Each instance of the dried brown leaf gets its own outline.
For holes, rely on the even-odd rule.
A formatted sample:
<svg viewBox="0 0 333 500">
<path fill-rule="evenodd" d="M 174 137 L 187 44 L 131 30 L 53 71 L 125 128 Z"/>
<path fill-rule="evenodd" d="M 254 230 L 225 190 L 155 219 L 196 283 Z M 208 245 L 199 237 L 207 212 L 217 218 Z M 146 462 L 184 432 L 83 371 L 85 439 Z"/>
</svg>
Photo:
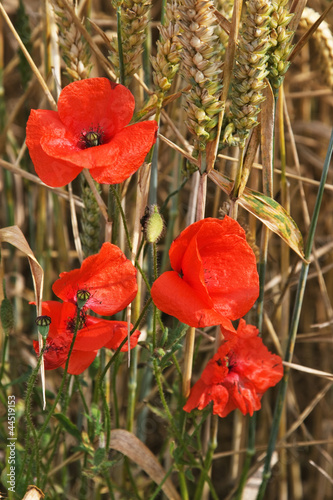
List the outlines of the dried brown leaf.
<svg viewBox="0 0 333 500">
<path fill-rule="evenodd" d="M 274 124 L 275 106 L 273 93 L 270 85 L 268 81 L 266 81 L 267 86 L 264 88 L 263 93 L 265 100 L 262 104 L 261 109 L 261 143 L 262 165 L 263 169 L 262 173 L 263 177 L 263 190 L 265 195 L 272 197 L 273 195 L 273 155 L 274 133 Z"/>
<path fill-rule="evenodd" d="M 111 437 L 110 447 L 124 454 L 142 468 L 155 483 L 159 485 L 164 481 L 164 483 L 162 489 L 169 500 L 182 500 L 169 477 L 165 480 L 166 473 L 157 460 L 153 453 L 148 449 L 146 445 L 139 440 L 135 435 L 128 431 L 121 429 L 112 430 Z"/>
<path fill-rule="evenodd" d="M 45 498 L 45 496 L 43 492 L 38 487 L 34 486 L 28 486 L 27 491 L 24 496 L 22 500 L 40 500 Z"/>
<path fill-rule="evenodd" d="M 42 298 L 44 275 L 43 270 L 34 255 L 24 235 L 18 226 L 12 226 L 0 229 L 0 242 L 6 242 L 14 246 L 24 253 L 27 257 L 29 262 L 34 286 L 36 307 L 38 316 L 42 315 Z M 41 374 L 43 394 L 44 409 L 46 404 L 45 397 L 45 377 L 43 360 L 42 359 L 41 370 Z M 40 352 L 43 346 L 43 341 L 42 336 L 38 334 Z"/>
</svg>

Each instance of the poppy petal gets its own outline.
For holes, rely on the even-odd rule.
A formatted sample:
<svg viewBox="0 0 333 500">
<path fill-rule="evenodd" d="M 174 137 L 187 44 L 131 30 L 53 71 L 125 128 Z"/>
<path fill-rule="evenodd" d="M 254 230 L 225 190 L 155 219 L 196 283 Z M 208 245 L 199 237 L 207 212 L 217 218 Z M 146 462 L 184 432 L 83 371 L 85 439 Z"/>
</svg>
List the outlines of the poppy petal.
<svg viewBox="0 0 333 500">
<path fill-rule="evenodd" d="M 195 292 L 192 287 L 179 277 L 177 273 L 173 271 L 169 271 L 162 274 L 153 284 L 151 291 L 152 298 L 156 306 L 162 311 L 172 316 L 174 316 L 182 322 L 190 326 L 195 327 L 212 326 L 221 323 L 224 319 L 219 312 L 214 310 L 210 305 L 203 301 L 202 297 Z"/>
<path fill-rule="evenodd" d="M 53 339 L 48 337 L 46 343 L 46 347 L 43 358 L 44 358 L 44 366 L 46 370 L 52 370 L 60 367 L 65 362 L 66 362 L 70 346 L 68 336 L 63 334 L 64 335 L 59 335 Z M 33 347 L 37 355 L 39 355 L 39 341 L 33 341 Z"/>
<path fill-rule="evenodd" d="M 78 143 L 66 129 L 57 129 L 53 132 L 51 131 L 43 136 L 41 143 L 44 152 L 48 155 L 84 168 L 91 169 L 91 174 L 95 180 L 101 183 L 113 184 L 122 182 L 135 172 L 142 164 L 146 156 L 156 139 L 157 122 L 153 121 L 147 121 L 127 127 L 112 138 L 110 142 L 97 146 L 85 149 L 80 148 Z"/>
<path fill-rule="evenodd" d="M 198 248 L 196 238 L 194 237 L 191 242 L 191 245 L 188 246 L 184 254 L 182 262 L 182 268 L 183 280 L 191 286 L 195 291 L 202 299 L 206 303 L 210 305 L 210 307 L 214 307 L 212 299 L 211 299 L 206 287 L 204 269 L 201 257 Z"/>
<path fill-rule="evenodd" d="M 64 125 L 70 129 L 72 133 L 79 138 L 82 132 L 90 129 L 99 127 L 102 131 L 108 140 L 127 125 L 131 121 L 135 106 L 135 101 L 131 92 L 124 85 L 115 84 L 106 78 L 90 78 L 74 82 L 64 87 L 59 97 L 58 104 L 58 110 L 59 116 Z"/>
<path fill-rule="evenodd" d="M 55 294 L 62 300 L 76 304 L 76 294 L 78 290 L 85 290 L 90 293 L 90 297 L 86 303 L 86 307 L 101 315 L 112 315 L 124 309 L 134 298 L 137 292 L 136 269 L 117 246 L 107 242 L 103 244 L 99 253 L 88 257 L 82 263 L 81 268 L 68 272 L 61 273 L 60 278 L 54 283 L 52 288 Z"/>
<path fill-rule="evenodd" d="M 200 234 L 199 238 L 203 237 L 203 241 L 212 234 L 213 236 L 217 232 L 222 236 L 233 234 L 245 239 L 245 232 L 241 226 L 233 219 L 227 216 L 225 216 L 223 220 L 212 218 L 206 218 L 198 221 L 192 224 L 182 231 L 180 235 L 175 239 L 170 248 L 169 256 L 171 265 L 174 270 L 180 272 L 182 264 L 183 256 L 191 241 L 197 234 Z"/>
<path fill-rule="evenodd" d="M 201 243 L 201 249 L 199 244 L 199 250 L 205 271 L 205 280 L 208 292 L 213 302 L 215 309 L 228 318 L 235 320 L 246 314 L 256 301 L 259 291 L 259 280 L 256 265 L 256 261 L 254 253 L 245 240 L 233 235 L 226 235 L 222 236 L 218 234 L 206 239 L 206 244 Z M 214 247 L 214 252 L 210 251 Z"/>
<path fill-rule="evenodd" d="M 110 143 L 105 145 L 107 148 L 106 152 L 109 160 L 108 164 L 102 165 L 103 159 L 101 155 L 99 168 L 94 168 L 90 171 L 92 176 L 98 183 L 113 184 L 122 182 L 135 172 L 143 163 L 153 144 L 155 143 L 158 126 L 155 121 L 145 121 L 127 127 L 115 136 Z"/>
<path fill-rule="evenodd" d="M 279 382 L 283 375 L 282 361 L 280 357 L 270 353 L 258 335 L 258 329 L 251 325 L 246 325 L 245 320 L 240 320 L 237 333 L 222 325 L 221 330 L 226 339 L 211 360 L 207 364 L 200 378 L 193 387 L 187 402 L 184 407 L 184 411 L 190 411 L 196 407 L 202 409 L 212 400 L 214 404 L 213 413 L 223 417 L 227 416 L 230 412 L 238 408 L 244 415 L 248 413 L 252 416 L 254 411 L 260 410 L 261 404 L 261 397 L 266 390 Z"/>
<path fill-rule="evenodd" d="M 62 333 L 68 334 L 68 323 L 70 319 L 75 318 L 77 313 L 77 309 L 75 305 L 68 302 L 63 303 L 56 301 L 46 301 L 42 303 L 42 314 L 51 317 L 51 323 L 49 329 L 48 338 L 53 338 L 57 336 Z"/>
<path fill-rule="evenodd" d="M 52 135 L 52 130 L 56 130 L 63 129 L 63 125 L 59 119 L 57 112 L 45 110 L 32 110 L 27 123 L 26 134 L 26 143 L 29 150 L 29 153 L 37 174 L 44 183 L 50 186 L 55 187 L 63 186 L 75 179 L 82 169 L 79 165 L 74 165 L 68 161 L 60 160 L 56 157 L 49 156 L 43 149 L 41 145 L 44 136 Z"/>
<path fill-rule="evenodd" d="M 70 358 L 68 368 L 68 373 L 72 375 L 76 375 L 80 374 L 89 367 L 96 357 L 98 351 L 82 351 L 73 349 Z M 61 366 L 65 369 L 66 362 Z"/>
<path fill-rule="evenodd" d="M 112 350 L 116 350 L 125 339 L 127 339 L 128 333 L 128 329 L 127 322 L 114 321 L 112 339 L 105 344 L 105 347 Z M 141 333 L 139 330 L 135 330 L 130 337 L 130 349 L 134 348 L 138 344 L 138 339 Z M 128 352 L 128 343 L 126 342 L 121 349 L 122 352 Z M 131 329 L 134 327 L 131 325 Z"/>
</svg>

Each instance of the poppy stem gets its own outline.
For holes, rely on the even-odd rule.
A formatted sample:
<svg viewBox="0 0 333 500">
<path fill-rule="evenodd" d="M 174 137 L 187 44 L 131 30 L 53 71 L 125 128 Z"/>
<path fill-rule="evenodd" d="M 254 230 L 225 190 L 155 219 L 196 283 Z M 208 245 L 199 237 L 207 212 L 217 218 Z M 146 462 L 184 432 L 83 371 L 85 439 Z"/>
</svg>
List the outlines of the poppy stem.
<svg viewBox="0 0 333 500">
<path fill-rule="evenodd" d="M 39 441 L 42 437 L 50 420 L 54 413 L 54 411 L 62 395 L 62 391 L 64 387 L 67 380 L 67 375 L 69 364 L 70 357 L 74 347 L 74 345 L 79 328 L 81 308 L 77 307 L 77 313 L 74 332 L 68 355 L 65 366 L 62 381 L 56 398 L 38 434 L 38 439 Z"/>
<path fill-rule="evenodd" d="M 217 446 L 218 417 L 217 415 L 212 415 L 211 438 L 209 442 L 209 446 L 206 457 L 204 462 L 204 466 L 201 472 L 195 493 L 194 500 L 201 500 L 204 486 L 205 482 L 209 477 L 209 473 L 212 463 L 214 452 Z"/>
<path fill-rule="evenodd" d="M 33 435 L 33 451 L 30 456 L 30 459 L 28 465 L 28 469 L 26 475 L 26 486 L 29 482 L 29 476 L 34 456 L 36 460 L 36 466 L 37 486 L 39 483 L 39 447 L 38 436 L 30 415 L 31 409 L 31 397 L 32 393 L 41 364 L 42 364 L 43 356 L 46 344 L 46 339 L 43 339 L 43 347 L 39 355 L 36 367 L 33 371 L 27 384 L 27 392 L 25 400 L 25 416 L 27 423 L 27 443 L 31 442 L 30 441 L 30 431 Z M 21 473 L 22 474 L 27 457 L 29 449 L 27 447 L 26 451 L 21 469 Z M 19 482 L 21 475 L 18 478 Z"/>
</svg>

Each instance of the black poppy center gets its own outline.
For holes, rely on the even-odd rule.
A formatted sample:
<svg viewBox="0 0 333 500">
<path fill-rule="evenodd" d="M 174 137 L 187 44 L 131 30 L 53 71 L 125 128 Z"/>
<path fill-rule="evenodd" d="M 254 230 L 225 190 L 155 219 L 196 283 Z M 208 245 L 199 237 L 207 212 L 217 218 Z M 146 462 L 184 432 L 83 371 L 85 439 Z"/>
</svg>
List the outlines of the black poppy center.
<svg viewBox="0 0 333 500">
<path fill-rule="evenodd" d="M 79 146 L 83 149 L 85 149 L 97 146 L 103 144 L 103 138 L 104 134 L 101 128 L 98 125 L 97 129 L 91 128 L 87 131 L 83 131 L 80 138 L 79 142 Z"/>
<path fill-rule="evenodd" d="M 85 327 L 86 323 L 86 315 L 85 311 L 80 311 L 80 313 L 79 318 L 69 318 L 67 324 L 67 329 L 70 333 L 74 333 L 74 332 L 76 328 L 76 321 L 78 321 L 77 329 L 78 331 Z"/>
</svg>

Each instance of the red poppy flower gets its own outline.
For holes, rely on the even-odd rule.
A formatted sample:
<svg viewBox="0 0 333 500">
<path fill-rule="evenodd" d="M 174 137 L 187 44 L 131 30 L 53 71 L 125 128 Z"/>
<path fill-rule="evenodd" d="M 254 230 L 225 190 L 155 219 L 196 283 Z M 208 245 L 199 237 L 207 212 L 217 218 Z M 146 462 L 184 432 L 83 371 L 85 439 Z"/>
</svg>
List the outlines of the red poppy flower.
<svg viewBox="0 0 333 500">
<path fill-rule="evenodd" d="M 135 107 L 134 97 L 126 87 L 111 82 L 105 78 L 92 78 L 74 82 L 63 88 L 58 101 L 58 111 L 42 110 L 32 110 L 27 124 L 26 141 L 36 172 L 43 182 L 52 187 L 64 186 L 74 179 L 85 168 L 91 170 L 91 174 L 97 182 L 111 184 L 123 182 L 139 168 L 156 139 L 157 125 L 156 121 L 146 121 L 129 126 Z"/>
<path fill-rule="evenodd" d="M 61 299 L 66 302 L 77 303 L 76 297 L 78 290 L 84 290 L 89 292 L 90 296 L 84 307 L 88 308 L 101 315 L 112 315 L 124 309 L 134 298 L 137 292 L 136 269 L 117 246 L 107 242 L 103 244 L 99 253 L 88 257 L 82 263 L 81 268 L 66 272 L 60 274 L 60 278 L 54 283 L 52 288 L 55 294 Z"/>
<path fill-rule="evenodd" d="M 172 244 L 169 253 L 171 266 L 174 270 L 163 273 L 154 283 L 151 290 L 152 299 L 157 307 L 164 312 L 177 318 L 182 322 L 194 327 L 201 327 L 217 325 L 229 320 L 234 320 L 244 316 L 253 305 L 259 294 L 259 283 L 255 255 L 245 239 L 245 232 L 236 221 L 227 216 L 222 220 L 209 218 L 198 221 L 184 230 Z"/>
<path fill-rule="evenodd" d="M 92 363 L 101 347 L 106 347 L 115 351 L 127 336 L 127 323 L 119 321 L 110 321 L 87 315 L 84 311 L 81 311 L 80 322 L 79 328 L 71 355 L 68 368 L 68 373 L 76 375 L 81 373 Z M 67 302 L 62 303 L 54 301 L 47 301 L 42 304 L 43 315 L 47 315 L 52 318 L 46 343 L 46 350 L 44 356 L 45 370 L 51 370 L 60 367 L 65 367 L 74 332 L 77 313 L 77 308 L 74 304 Z M 131 335 L 130 342 L 130 349 L 136 346 L 141 332 L 137 330 Z M 37 341 L 32 342 L 36 353 L 39 354 L 39 345 Z M 120 351 L 128 351 L 128 345 L 126 342 Z"/>
<path fill-rule="evenodd" d="M 241 319 L 237 331 L 231 332 L 220 327 L 225 340 L 216 353 L 206 366 L 200 378 L 192 388 L 190 395 L 184 407 L 185 411 L 189 412 L 196 408 L 201 410 L 213 401 L 213 413 L 223 418 L 238 407 L 244 415 L 248 413 L 252 416 L 254 411 L 261 409 L 261 397 L 266 390 L 279 382 L 283 375 L 282 361 L 280 357 L 269 352 L 258 335 L 258 329 L 251 325 L 246 325 L 245 321 Z"/>
</svg>

